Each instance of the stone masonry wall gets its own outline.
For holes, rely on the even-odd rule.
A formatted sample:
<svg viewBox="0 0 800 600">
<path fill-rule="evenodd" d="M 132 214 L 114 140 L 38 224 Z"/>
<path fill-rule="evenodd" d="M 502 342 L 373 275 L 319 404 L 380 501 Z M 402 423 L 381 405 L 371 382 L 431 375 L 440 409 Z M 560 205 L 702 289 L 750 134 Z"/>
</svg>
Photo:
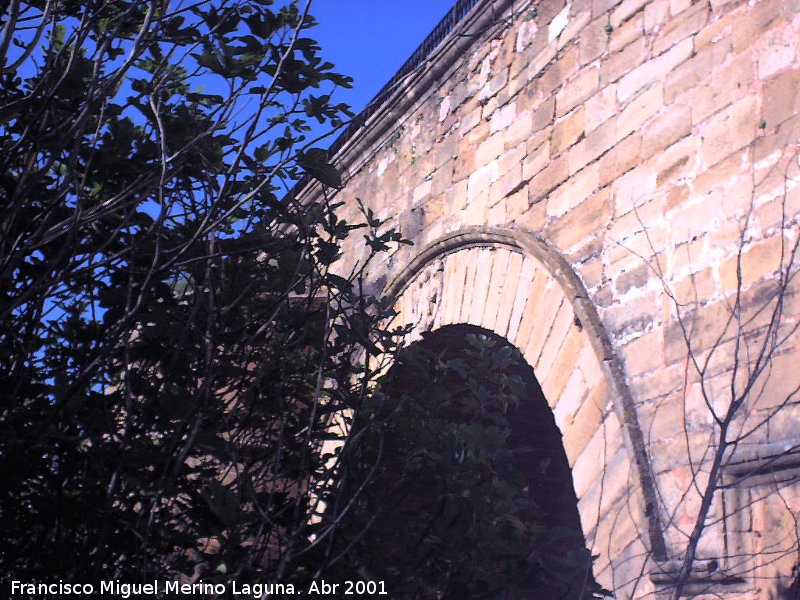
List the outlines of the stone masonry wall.
<svg viewBox="0 0 800 600">
<path fill-rule="evenodd" d="M 745 432 L 734 459 L 726 455 L 728 491 L 716 495 L 698 556 L 739 578 L 729 586 L 710 577 L 699 584 L 736 598 L 767 597 L 791 579 L 796 557 L 800 488 L 792 477 L 744 468 L 784 454 L 800 440 L 800 343 L 791 329 L 800 314 L 796 284 L 790 282 L 781 307 L 781 347 L 758 359 L 765 331 L 775 307 L 781 269 L 791 262 L 800 211 L 800 0 L 572 0 L 515 3 L 477 33 L 465 51 L 436 54 L 425 68 L 437 75 L 415 80 L 366 129 L 384 127 L 378 139 L 355 136 L 337 157 L 348 181 L 343 193 L 354 220 L 356 196 L 416 243 L 370 273 L 375 281 L 386 281 L 405 269 L 421 249 L 442 237 L 471 227 L 532 232 L 569 265 L 586 290 L 629 389 L 654 482 L 668 560 L 646 562 L 656 584 L 671 581 L 665 563 L 682 559 L 699 507 L 721 421 L 731 401 L 732 378 L 740 392 L 749 372 L 764 369 L 731 426 L 732 435 Z M 620 582 L 608 577 L 620 598 L 643 595 L 648 586 Z M 357 260 L 360 250 L 356 239 L 344 249 L 347 260 Z M 478 5 L 485 22 L 494 1 Z"/>
</svg>

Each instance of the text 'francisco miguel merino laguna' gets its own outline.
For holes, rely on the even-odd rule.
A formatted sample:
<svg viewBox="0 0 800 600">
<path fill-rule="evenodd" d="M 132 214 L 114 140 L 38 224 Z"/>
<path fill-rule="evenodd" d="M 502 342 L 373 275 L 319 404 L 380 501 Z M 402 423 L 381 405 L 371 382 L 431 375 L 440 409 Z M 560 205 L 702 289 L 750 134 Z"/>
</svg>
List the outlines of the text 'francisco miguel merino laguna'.
<svg viewBox="0 0 800 600">
<path fill-rule="evenodd" d="M 174 581 L 161 581 L 155 580 L 151 583 L 125 583 L 117 580 L 100 582 L 99 586 L 87 583 L 66 583 L 60 580 L 55 583 L 28 583 L 12 580 L 12 597 L 16 595 L 85 596 L 92 596 L 96 593 L 125 599 L 137 596 L 176 594 L 188 596 L 218 596 L 229 592 L 235 596 L 258 598 L 279 594 L 284 595 L 292 595 L 296 592 L 294 584 L 270 583 L 240 584 L 234 581 L 229 583 L 206 583 L 201 581 L 189 584 L 184 584 Z M 313 583 L 307 593 L 315 593 Z"/>
</svg>

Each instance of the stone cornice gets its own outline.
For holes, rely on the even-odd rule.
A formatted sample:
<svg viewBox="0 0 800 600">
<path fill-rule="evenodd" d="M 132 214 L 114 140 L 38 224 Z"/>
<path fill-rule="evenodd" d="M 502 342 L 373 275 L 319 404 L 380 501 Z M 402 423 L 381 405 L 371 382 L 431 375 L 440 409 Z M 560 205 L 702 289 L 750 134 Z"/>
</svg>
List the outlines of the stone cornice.
<svg viewBox="0 0 800 600">
<path fill-rule="evenodd" d="M 504 26 L 503 16 L 514 4 L 514 0 L 480 0 L 418 67 L 397 83 L 394 91 L 365 122 L 362 127 L 345 142 L 331 159 L 341 172 L 345 181 L 361 167 L 371 153 L 393 132 L 402 116 L 411 110 L 434 86 L 437 81 L 445 77 L 449 71 L 457 66 L 457 61 L 465 55 L 471 46 L 481 44 L 486 36 L 491 34 L 493 29 Z M 298 198 L 321 195 L 321 183 L 312 181 L 296 193 Z M 530 2 L 526 1 L 513 8 L 523 10 Z"/>
</svg>

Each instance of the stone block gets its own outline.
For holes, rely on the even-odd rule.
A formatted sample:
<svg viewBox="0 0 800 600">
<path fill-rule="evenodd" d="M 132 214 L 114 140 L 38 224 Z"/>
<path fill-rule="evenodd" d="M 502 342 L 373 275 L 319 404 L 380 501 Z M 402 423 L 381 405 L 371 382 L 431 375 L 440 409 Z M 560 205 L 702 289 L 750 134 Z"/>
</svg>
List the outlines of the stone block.
<svg viewBox="0 0 800 600">
<path fill-rule="evenodd" d="M 580 106 L 565 116 L 555 123 L 553 129 L 551 149 L 554 154 L 557 154 L 568 148 L 583 136 L 585 127 L 584 118 L 585 111 L 583 106 Z"/>
<path fill-rule="evenodd" d="M 689 274 L 672 285 L 672 291 L 676 300 L 680 305 L 689 306 L 708 302 L 718 293 L 718 287 L 715 275 L 715 271 L 711 266 Z"/>
<path fill-rule="evenodd" d="M 756 40 L 769 30 L 772 24 L 781 17 L 780 0 L 763 0 L 737 16 L 732 23 L 731 39 L 733 52 L 737 54 L 753 45 Z"/>
<path fill-rule="evenodd" d="M 499 176 L 499 169 L 497 161 L 493 161 L 472 173 L 469 177 L 467 191 L 467 201 L 471 202 L 481 193 L 488 190 L 490 184 L 498 180 Z"/>
<path fill-rule="evenodd" d="M 613 84 L 607 86 L 603 86 L 600 90 L 586 101 L 584 117 L 585 131 L 587 134 L 593 131 L 615 114 L 617 110 L 616 95 L 616 86 Z"/>
<path fill-rule="evenodd" d="M 431 193 L 432 196 L 439 196 L 446 193 L 449 190 L 453 183 L 454 160 L 450 160 L 435 171 L 432 178 Z"/>
<path fill-rule="evenodd" d="M 719 113 L 710 119 L 700 133 L 703 137 L 702 150 L 702 155 L 706 165 L 711 166 L 716 164 L 730 154 L 742 148 L 754 140 L 758 127 L 757 104 L 756 98 L 752 96 L 747 96 L 727 109 Z"/>
<path fill-rule="evenodd" d="M 620 52 L 610 53 L 601 60 L 601 82 L 604 87 L 618 80 L 624 75 L 628 74 L 647 59 L 647 54 L 646 39 L 642 37 L 625 46 Z"/>
<path fill-rule="evenodd" d="M 509 341 L 516 342 L 519 348 L 518 335 L 525 313 L 527 303 L 535 301 L 534 290 L 537 294 L 541 294 L 544 285 L 543 282 L 544 277 L 539 277 L 539 282 L 536 287 L 533 286 L 534 278 L 537 271 L 534 261 L 528 258 L 523 257 L 521 263 L 517 287 L 513 300 L 508 324 L 507 333 L 503 334 Z M 510 264 L 514 265 L 513 258 Z"/>
<path fill-rule="evenodd" d="M 631 379 L 629 383 L 629 387 L 637 405 L 663 397 L 682 388 L 685 381 L 685 367 L 681 364 L 673 364 L 662 368 L 642 374 Z"/>
<path fill-rule="evenodd" d="M 476 226 L 483 225 L 487 218 L 489 208 L 489 188 L 483 188 L 474 194 L 470 193 L 467 203 L 463 211 L 459 216 L 464 226 Z"/>
<path fill-rule="evenodd" d="M 723 343 L 734 338 L 738 331 L 736 323 L 731 319 L 730 306 L 729 302 L 725 299 L 690 310 L 683 309 L 682 313 L 683 327 L 675 320 L 668 322 L 665 328 L 665 360 L 671 364 L 686 359 L 690 347 L 695 356 L 699 356 L 713 346 Z"/>
<path fill-rule="evenodd" d="M 515 345 L 524 353 L 530 365 L 535 366 L 540 351 L 544 344 L 562 303 L 565 302 L 563 293 L 547 273 L 538 271 L 535 275 L 531 298 L 527 304 L 517 335 L 517 341 Z"/>
<path fill-rule="evenodd" d="M 646 34 L 654 34 L 658 31 L 668 18 L 669 10 L 669 0 L 653 0 L 644 7 L 644 26 Z"/>
<path fill-rule="evenodd" d="M 562 116 L 587 99 L 598 89 L 599 81 L 599 70 L 596 68 L 586 68 L 579 73 L 565 84 L 558 93 L 556 97 L 556 115 Z"/>
<path fill-rule="evenodd" d="M 624 48 L 629 44 L 643 38 L 644 34 L 644 13 L 641 11 L 627 21 L 623 23 L 618 27 L 613 29 L 608 37 L 608 47 L 609 53 L 614 53 Z"/>
<path fill-rule="evenodd" d="M 489 192 L 489 200 L 490 206 L 493 206 L 506 197 L 522 188 L 522 164 L 517 164 L 512 167 L 494 183 L 492 183 Z"/>
<path fill-rule="evenodd" d="M 553 414 L 556 424 L 563 436 L 573 423 L 576 415 L 591 391 L 580 369 L 573 368 L 567 373 L 568 377 L 566 384 L 555 404 Z M 597 424 L 602 420 L 598 415 Z M 583 343 L 589 344 L 588 338 Z"/>
<path fill-rule="evenodd" d="M 654 81 L 662 80 L 675 68 L 693 55 L 693 42 L 691 38 L 679 43 L 666 52 L 638 66 L 620 79 L 617 91 L 619 102 L 625 102 L 638 91 Z"/>
<path fill-rule="evenodd" d="M 497 132 L 507 128 L 514 122 L 516 115 L 516 102 L 511 102 L 494 111 L 490 119 L 490 135 L 494 136 Z"/>
<path fill-rule="evenodd" d="M 518 26 L 517 29 L 515 49 L 517 53 L 521 53 L 535 41 L 539 33 L 539 29 L 536 22 L 533 20 L 522 20 Z"/>
<path fill-rule="evenodd" d="M 514 306 L 517 299 L 521 294 L 526 294 L 532 279 L 532 271 L 530 279 L 524 281 L 521 277 L 523 254 L 515 252 L 507 252 L 508 256 L 505 271 L 503 275 L 502 293 L 500 297 L 494 326 L 494 330 L 502 337 L 507 336 Z"/>
<path fill-rule="evenodd" d="M 648 0 L 623 0 L 621 4 L 614 9 L 610 16 L 610 23 L 614 28 L 618 28 L 622 23 L 641 10 L 646 5 Z"/>
<path fill-rule="evenodd" d="M 509 224 L 517 220 L 521 215 L 527 211 L 529 207 L 528 200 L 528 193 L 527 188 L 523 187 L 522 189 L 512 194 L 506 198 L 506 219 Z"/>
<path fill-rule="evenodd" d="M 437 141 L 434 151 L 434 167 L 437 169 L 457 156 L 458 152 L 459 136 L 456 134 L 449 134 Z"/>
<path fill-rule="evenodd" d="M 657 274 L 652 269 L 649 263 L 644 263 L 629 269 L 617 276 L 614 282 L 615 291 L 618 296 L 622 296 L 633 290 L 639 290 L 647 286 L 651 280 L 657 278 Z"/>
<path fill-rule="evenodd" d="M 647 120 L 658 112 L 663 106 L 663 86 L 661 82 L 656 82 L 644 91 L 633 99 L 620 114 L 617 118 L 616 133 L 616 141 L 618 142 L 634 131 L 638 130 Z"/>
<path fill-rule="evenodd" d="M 603 267 L 602 262 L 596 254 L 590 257 L 584 258 L 582 250 L 589 244 L 578 246 L 579 254 L 579 262 L 576 267 L 576 272 L 578 276 L 587 290 L 594 290 L 602 283 Z M 602 189 L 599 193 L 603 193 Z"/>
<path fill-rule="evenodd" d="M 571 374 L 578 371 L 575 368 L 581 346 L 588 341 L 585 333 L 573 324 L 569 329 L 563 341 L 549 364 L 545 361 L 547 357 L 543 356 L 539 363 L 538 377 L 540 378 L 542 390 L 550 406 L 554 408 L 560 400 Z"/>
<path fill-rule="evenodd" d="M 526 155 L 526 149 L 525 144 L 520 144 L 503 153 L 498 160 L 498 165 L 499 173 L 501 176 L 521 165 Z"/>
<path fill-rule="evenodd" d="M 431 192 L 432 184 L 432 180 L 428 179 L 423 181 L 413 189 L 413 199 L 412 201 L 414 206 L 418 205 L 423 201 L 427 199 Z"/>
<path fill-rule="evenodd" d="M 485 225 L 494 227 L 495 226 L 502 226 L 507 223 L 506 200 L 503 196 L 498 200 L 494 200 L 495 195 L 494 186 L 490 191 L 489 208 L 487 212 L 487 220 Z"/>
<path fill-rule="evenodd" d="M 542 198 L 552 190 L 566 180 L 569 175 L 569 167 L 566 154 L 549 161 L 546 167 L 536 174 L 530 181 L 528 186 L 529 196 L 529 201 L 531 204 Z"/>
<path fill-rule="evenodd" d="M 529 180 L 546 166 L 548 165 L 550 157 L 550 141 L 547 140 L 537 148 L 527 154 L 523 162 L 523 170 L 522 174 L 523 180 Z"/>
<path fill-rule="evenodd" d="M 608 22 L 608 17 L 605 13 L 609 12 L 621 2 L 621 0 L 591 0 L 592 8 L 592 16 L 596 18 L 602 16 L 606 20 L 603 22 Z"/>
<path fill-rule="evenodd" d="M 578 458 L 573 467 L 573 478 L 584 530 L 589 531 L 595 530 L 601 517 L 623 496 L 629 480 L 629 461 L 622 443 L 622 433 L 615 415 L 609 415 L 601 424 L 585 449 Z M 594 519 L 588 523 L 583 520 L 590 515 L 594 515 Z"/>
<path fill-rule="evenodd" d="M 662 302 L 661 292 L 649 291 L 627 300 L 620 301 L 610 307 L 602 310 L 601 317 L 610 334 L 614 336 L 633 332 L 637 333 L 652 327 L 660 322 Z"/>
<path fill-rule="evenodd" d="M 764 278 L 771 278 L 781 267 L 785 268 L 785 262 L 789 252 L 789 246 L 782 235 L 774 235 L 766 239 L 757 241 L 744 247 L 740 256 L 731 256 L 720 267 L 719 271 L 721 291 L 725 293 L 736 292 L 737 289 L 744 289 Z M 783 259 L 784 265 L 780 264 Z"/>
<path fill-rule="evenodd" d="M 517 219 L 518 226 L 527 228 L 527 230 L 532 231 L 542 230 L 545 226 L 547 220 L 546 209 L 546 203 L 542 201 L 542 198 L 536 199 L 532 199 L 529 192 L 528 199 L 529 209 Z"/>
<path fill-rule="evenodd" d="M 652 45 L 652 50 L 655 55 L 660 54 L 680 41 L 686 39 L 699 31 L 704 27 L 708 20 L 709 13 L 707 4 L 701 3 L 697 3 L 693 7 L 667 22 L 664 26 L 659 28 L 658 34 Z"/>
<path fill-rule="evenodd" d="M 580 34 L 579 55 L 579 62 L 581 66 L 585 65 L 594 61 L 600 57 L 607 51 L 608 41 L 608 36 L 605 31 L 605 26 L 607 22 L 607 17 L 602 17 L 594 20 L 587 25 Z"/>
<path fill-rule="evenodd" d="M 559 50 L 575 38 L 575 36 L 582 32 L 591 19 L 591 13 L 589 10 L 585 10 L 573 16 L 570 16 L 566 26 L 559 36 L 557 46 Z"/>
<path fill-rule="evenodd" d="M 482 312 L 477 321 L 481 326 L 491 331 L 495 331 L 497 316 L 499 308 L 505 292 L 506 282 L 506 276 L 508 269 L 508 264 L 511 252 L 504 249 L 497 249 L 491 253 L 490 267 L 485 304 Z M 509 285 L 515 288 L 515 282 L 508 281 Z"/>
<path fill-rule="evenodd" d="M 546 67 L 553 61 L 557 54 L 557 44 L 553 42 L 543 47 L 529 63 L 527 69 L 526 76 L 529 81 L 546 75 L 547 71 Z M 537 94 L 541 91 L 536 87 Z M 545 96 L 550 95 L 545 93 Z"/>
<path fill-rule="evenodd" d="M 674 104 L 665 108 L 663 112 L 651 121 L 642 133 L 642 143 L 640 151 L 640 156 L 645 159 L 650 157 L 670 146 L 690 134 L 692 127 L 691 108 L 683 104 Z"/>
<path fill-rule="evenodd" d="M 615 215 L 620 216 L 628 213 L 636 206 L 642 205 L 656 197 L 656 172 L 650 165 L 641 165 L 616 179 L 612 185 L 612 192 L 615 208 Z"/>
<path fill-rule="evenodd" d="M 610 221 L 613 209 L 610 199 L 609 191 L 605 189 L 594 194 L 580 206 L 551 221 L 547 230 L 547 237 L 564 253 L 571 253 L 576 246 L 581 246 L 596 236 L 602 235 Z"/>
<path fill-rule="evenodd" d="M 770 127 L 777 126 L 800 113 L 800 69 L 793 69 L 777 75 L 764 83 L 764 96 L 767 100 L 762 110 L 762 117 Z"/>
<path fill-rule="evenodd" d="M 673 16 L 679 14 L 692 6 L 692 0 L 670 0 L 670 15 Z"/>
<path fill-rule="evenodd" d="M 710 202 L 706 199 L 699 199 L 672 213 L 669 223 L 672 242 L 677 244 L 683 242 L 692 241 L 702 236 L 716 225 L 725 217 L 720 214 L 720 208 L 718 204 Z"/>
<path fill-rule="evenodd" d="M 782 409 L 788 404 L 800 402 L 800 371 L 797 367 L 797 354 L 791 351 L 782 353 L 771 353 L 763 373 L 754 389 L 755 392 L 748 403 L 749 409 L 767 410 L 774 411 Z"/>
<path fill-rule="evenodd" d="M 533 112 L 529 108 L 516 115 L 513 121 L 504 132 L 504 141 L 506 146 L 512 148 L 527 140 L 532 133 L 533 125 Z"/>
<path fill-rule="evenodd" d="M 782 70 L 792 65 L 798 55 L 798 37 L 790 25 L 774 29 L 767 33 L 763 42 L 758 49 L 758 77 L 762 80 L 767 79 Z"/>
<path fill-rule="evenodd" d="M 663 334 L 661 329 L 655 329 L 631 341 L 621 348 L 621 354 L 626 376 L 630 378 L 663 368 Z"/>
<path fill-rule="evenodd" d="M 457 254 L 464 255 L 463 258 L 466 262 L 461 303 L 459 311 L 456 314 L 457 322 L 470 323 L 471 309 L 476 296 L 480 296 L 480 291 L 483 291 L 485 300 L 485 295 L 486 287 L 479 282 L 476 287 L 476 276 L 479 270 L 479 264 L 483 267 L 485 249 L 481 248 L 470 248 L 465 251 Z"/>
<path fill-rule="evenodd" d="M 641 163 L 642 159 L 641 149 L 642 143 L 642 135 L 638 133 L 634 133 L 615 145 L 600 158 L 600 178 L 599 185 L 602 187 L 615 180 L 622 175 Z"/>
<path fill-rule="evenodd" d="M 505 148 L 504 139 L 502 135 L 495 134 L 490 136 L 481 142 L 474 151 L 475 153 L 475 166 L 479 169 L 483 167 L 498 158 L 503 152 Z"/>
<path fill-rule="evenodd" d="M 551 42 L 557 39 L 566 26 L 568 21 L 569 6 L 564 6 L 562 10 L 557 14 L 554 17 L 548 25 L 547 31 L 548 41 Z"/>
<path fill-rule="evenodd" d="M 673 100 L 685 92 L 697 86 L 711 76 L 717 66 L 715 59 L 717 51 L 715 47 L 709 47 L 697 52 L 694 56 L 677 67 L 672 72 L 668 73 L 665 79 L 665 100 L 667 104 L 671 104 Z"/>
<path fill-rule="evenodd" d="M 569 299 L 565 298 L 561 303 L 557 312 L 548 330 L 544 330 L 544 335 L 531 339 L 525 349 L 524 354 L 529 363 L 534 366 L 534 370 L 541 379 L 545 379 L 554 363 L 559 350 L 572 330 L 576 329 L 573 309 Z"/>
<path fill-rule="evenodd" d="M 609 401 L 610 396 L 607 386 L 601 385 L 587 388 L 579 407 L 570 420 L 566 421 L 570 416 L 565 417 L 565 424 L 562 430 L 564 448 L 570 465 L 574 465 L 579 456 L 583 453 L 589 442 L 600 428 L 605 415 L 612 410 Z M 575 390 L 571 393 L 580 394 L 579 390 Z"/>
<path fill-rule="evenodd" d="M 530 133 L 534 134 L 546 128 L 552 124 L 555 118 L 555 98 L 551 97 L 546 99 L 537 106 L 533 113 Z"/>
<path fill-rule="evenodd" d="M 609 119 L 572 147 L 567 154 L 569 163 L 569 170 L 570 174 L 574 174 L 581 170 L 587 165 L 602 155 L 612 147 L 616 140 L 616 119 Z"/>
<path fill-rule="evenodd" d="M 655 182 L 659 188 L 691 176 L 698 169 L 700 146 L 701 142 L 699 136 L 687 136 L 675 143 L 659 154 L 650 162 L 655 174 Z"/>
<path fill-rule="evenodd" d="M 547 200 L 547 214 L 552 217 L 557 217 L 579 205 L 597 189 L 599 184 L 599 163 L 592 163 L 572 177 L 553 192 Z"/>
<path fill-rule="evenodd" d="M 620 242 L 624 242 L 639 234 L 646 233 L 654 234 L 659 230 L 664 230 L 666 224 L 664 218 L 665 199 L 659 195 L 636 204 L 631 211 L 615 218 L 611 226 L 608 230 L 608 238 Z"/>
<path fill-rule="evenodd" d="M 562 86 L 578 69 L 578 50 L 575 46 L 570 48 L 552 64 L 545 68 L 541 76 L 537 79 L 535 84 L 537 92 L 545 97 L 552 95 L 554 91 Z"/>
<path fill-rule="evenodd" d="M 735 58 L 728 66 L 716 73 L 712 81 L 698 88 L 687 95 L 686 101 L 692 108 L 692 122 L 694 126 L 703 121 L 711 115 L 727 107 L 733 102 L 746 94 L 754 80 L 754 65 L 748 56 L 742 55 Z"/>
</svg>

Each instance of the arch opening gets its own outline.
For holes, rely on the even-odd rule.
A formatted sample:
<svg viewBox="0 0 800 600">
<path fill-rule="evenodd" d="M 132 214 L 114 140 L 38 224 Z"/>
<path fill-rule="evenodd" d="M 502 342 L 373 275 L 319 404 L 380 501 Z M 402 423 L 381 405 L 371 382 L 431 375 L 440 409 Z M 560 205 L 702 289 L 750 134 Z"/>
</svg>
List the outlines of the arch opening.
<svg viewBox="0 0 800 600">
<path fill-rule="evenodd" d="M 570 468 L 561 441 L 561 434 L 531 366 L 510 342 L 487 329 L 460 323 L 426 333 L 402 353 L 383 381 L 384 405 L 362 415 L 360 425 L 370 438 L 364 446 L 363 469 L 378 464 L 361 496 L 357 511 L 373 518 L 373 526 L 365 532 L 350 531 L 344 535 L 353 548 L 350 567 L 364 571 L 392 586 L 393 598 L 510 598 L 542 599 L 599 597 L 602 591 L 592 578 L 591 562 L 582 533 Z M 363 481 L 364 471 L 351 473 L 351 481 Z"/>
</svg>

